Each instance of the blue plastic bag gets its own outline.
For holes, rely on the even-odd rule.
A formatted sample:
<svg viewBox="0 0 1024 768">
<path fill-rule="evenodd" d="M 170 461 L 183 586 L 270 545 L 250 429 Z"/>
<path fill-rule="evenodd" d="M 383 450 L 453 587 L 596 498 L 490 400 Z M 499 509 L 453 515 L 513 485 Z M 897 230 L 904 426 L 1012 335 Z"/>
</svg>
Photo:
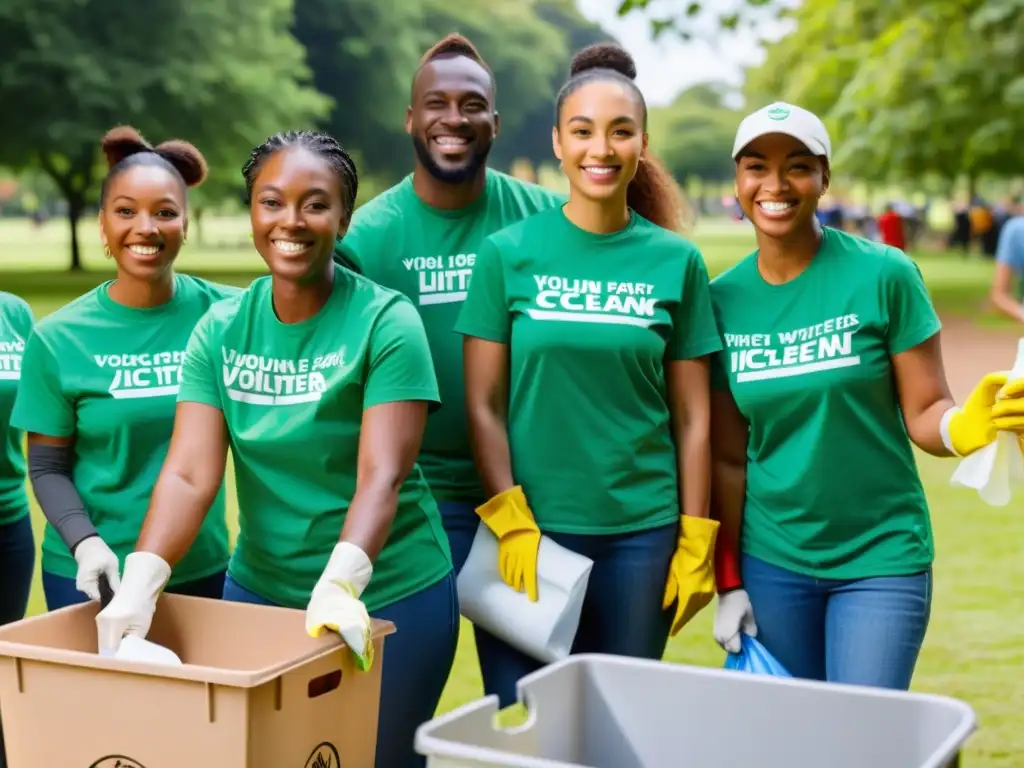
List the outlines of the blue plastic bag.
<svg viewBox="0 0 1024 768">
<path fill-rule="evenodd" d="M 756 674 L 768 675 L 778 677 L 793 677 L 790 673 L 771 655 L 763 645 L 754 638 L 741 632 L 741 650 L 738 654 L 729 653 L 724 664 L 725 669 Z"/>
</svg>

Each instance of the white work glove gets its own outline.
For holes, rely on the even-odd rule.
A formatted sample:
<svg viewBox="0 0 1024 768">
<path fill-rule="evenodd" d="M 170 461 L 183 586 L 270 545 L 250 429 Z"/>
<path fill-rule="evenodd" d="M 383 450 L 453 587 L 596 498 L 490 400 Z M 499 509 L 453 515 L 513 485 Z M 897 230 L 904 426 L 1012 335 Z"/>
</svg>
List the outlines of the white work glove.
<svg viewBox="0 0 1024 768">
<path fill-rule="evenodd" d="M 364 672 L 373 665 L 373 645 L 371 641 L 370 618 L 364 604 L 359 598 L 369 582 L 374 569 L 366 553 L 359 547 L 349 542 L 342 541 L 336 545 L 324 570 L 312 591 L 305 615 L 306 631 L 312 637 L 320 637 L 327 629 L 338 632 L 355 657 L 358 668 Z"/>
<path fill-rule="evenodd" d="M 115 594 L 119 588 L 119 562 L 117 557 L 100 536 L 94 535 L 80 541 L 75 548 L 74 556 L 77 563 L 76 588 L 87 595 L 92 600 L 99 601 L 101 598 L 99 588 L 99 578 L 101 574 L 106 574 L 111 589 Z"/>
<path fill-rule="evenodd" d="M 159 556 L 148 552 L 134 552 L 126 557 L 123 576 L 120 587 L 108 606 L 97 614 L 98 644 L 100 655 L 112 655 L 116 653 L 124 636 L 135 635 L 144 639 L 149 631 L 157 601 L 171 575 L 171 566 Z"/>
<path fill-rule="evenodd" d="M 714 639 L 729 653 L 739 653 L 741 649 L 740 632 L 756 638 L 757 629 L 750 600 L 745 590 L 741 589 L 735 589 L 719 596 L 713 630 Z"/>
</svg>

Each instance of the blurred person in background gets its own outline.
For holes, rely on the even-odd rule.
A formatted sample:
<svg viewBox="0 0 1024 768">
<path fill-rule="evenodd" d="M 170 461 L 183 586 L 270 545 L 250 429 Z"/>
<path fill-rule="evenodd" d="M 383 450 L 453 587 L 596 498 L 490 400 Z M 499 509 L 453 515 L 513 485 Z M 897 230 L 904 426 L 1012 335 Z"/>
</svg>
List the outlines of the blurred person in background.
<svg viewBox="0 0 1024 768">
<path fill-rule="evenodd" d="M 206 162 L 198 150 L 187 142 L 169 141 L 152 148 L 132 127 L 113 128 L 101 142 L 109 169 L 100 190 L 100 233 L 106 255 L 116 263 L 117 275 L 41 320 L 27 340 L 22 361 L 22 378 L 10 423 L 28 433 L 28 466 L 33 490 L 47 521 L 42 544 L 42 584 L 49 610 L 100 598 L 100 578 L 105 577 L 114 591 L 118 590 L 120 565 L 135 544 L 152 489 L 170 442 L 181 361 L 191 330 L 210 306 L 240 289 L 177 273 L 173 267 L 188 234 L 187 188 L 199 185 L 207 174 Z M 229 555 L 224 492 L 221 486 L 212 502 L 212 513 L 168 590 L 211 598 L 221 596 Z"/>
<path fill-rule="evenodd" d="M 719 598 L 713 636 L 727 651 L 740 651 L 740 632 L 755 636 L 795 677 L 907 690 L 931 616 L 934 549 L 929 509 L 915 461 L 914 446 L 933 456 L 967 456 L 993 441 L 998 430 L 1024 431 L 1024 386 L 996 404 L 1006 373 L 987 374 L 959 408 L 950 394 L 943 368 L 939 321 L 918 267 L 904 252 L 818 224 L 814 210 L 830 182 L 831 139 L 818 116 L 796 106 L 777 102 L 746 116 L 738 128 L 734 146 L 736 191 L 755 228 L 758 249 L 711 281 L 711 294 L 726 349 L 712 360 L 713 515 L 722 522 L 716 560 Z"/>
<path fill-rule="evenodd" d="M 352 652 L 357 670 L 368 671 L 374 663 L 370 614 L 395 624 L 382 670 L 376 753 L 379 768 L 419 768 L 426 760 L 414 752 L 414 730 L 434 714 L 455 656 L 459 627 L 458 599 L 448 546 L 436 504 L 416 462 L 428 410 L 439 405 L 436 380 L 421 318 L 407 298 L 333 263 L 334 246 L 350 220 L 359 185 L 356 165 L 342 146 L 328 134 L 304 131 L 277 134 L 255 148 L 243 169 L 254 243 L 270 274 L 255 280 L 246 291 L 212 308 L 196 326 L 186 349 L 171 446 L 155 484 L 135 550 L 126 557 L 121 589 L 97 619 L 100 650 L 115 650 L 124 634 L 146 636 L 162 589 L 201 529 L 223 481 L 229 447 L 233 458 L 238 500 L 238 540 L 224 585 L 224 600 L 305 610 L 305 629 L 311 637 L 337 631 Z"/>
<path fill-rule="evenodd" d="M 887 203 L 881 214 L 877 217 L 877 224 L 880 242 L 884 245 L 906 251 L 907 243 L 905 232 L 905 222 L 903 216 L 896 210 L 896 206 L 892 203 Z"/>
<path fill-rule="evenodd" d="M 473 509 L 484 501 L 480 479 L 473 464 L 464 405 L 462 341 L 452 330 L 467 291 L 479 247 L 488 235 L 535 213 L 559 205 L 565 197 L 487 167 L 487 160 L 500 127 L 492 72 L 468 38 L 452 34 L 441 39 L 424 54 L 412 81 L 406 126 L 414 151 L 414 170 L 399 183 L 358 208 L 344 237 L 336 245 L 336 260 L 344 266 L 410 298 L 424 321 L 437 373 L 443 407 L 429 416 L 418 463 L 437 499 L 451 547 L 456 573 L 462 569 L 480 522 Z"/>
<path fill-rule="evenodd" d="M 708 275 L 699 249 L 678 234 L 683 222 L 682 201 L 671 176 L 648 150 L 647 106 L 635 82 L 636 68 L 630 55 L 614 44 L 596 44 L 575 54 L 570 77 L 557 96 L 553 147 L 570 185 L 569 202 L 499 231 L 482 244 L 467 298 L 454 330 L 465 337 L 466 398 L 476 462 L 487 496 L 476 512 L 498 539 L 500 574 L 506 584 L 536 601 L 545 586 L 538 585 L 537 558 L 541 535 L 593 561 L 572 653 L 596 652 L 660 660 L 668 640 L 714 597 L 713 555 L 718 523 L 709 519 L 709 414 L 708 355 L 722 348 L 708 296 Z M 497 694 L 503 707 L 515 702 L 517 680 L 543 665 L 507 643 L 497 641 L 479 656 L 486 693 Z"/>
<path fill-rule="evenodd" d="M 28 303 L 11 293 L 0 291 L 0 625 L 21 620 L 25 616 L 30 595 L 35 563 L 35 544 L 26 489 L 26 463 L 22 445 L 23 431 L 9 423 L 19 385 L 22 357 L 26 338 L 30 336 L 34 323 L 34 316 Z M 6 765 L 2 728 L 0 730 L 0 766 Z"/>
<path fill-rule="evenodd" d="M 1020 286 L 1024 271 L 1024 199 L 1017 197 L 1007 207 L 1007 217 L 1002 224 L 995 256 L 995 268 L 989 298 L 992 305 L 1003 314 L 1016 320 L 1024 320 L 1024 311 L 1022 307 Z"/>
</svg>

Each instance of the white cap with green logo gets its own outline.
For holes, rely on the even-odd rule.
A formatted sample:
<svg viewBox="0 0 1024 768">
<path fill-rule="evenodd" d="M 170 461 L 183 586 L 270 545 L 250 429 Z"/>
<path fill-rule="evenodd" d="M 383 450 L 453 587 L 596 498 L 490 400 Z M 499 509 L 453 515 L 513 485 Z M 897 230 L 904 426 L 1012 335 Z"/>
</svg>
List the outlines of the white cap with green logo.
<svg viewBox="0 0 1024 768">
<path fill-rule="evenodd" d="M 822 121 L 810 111 L 784 102 L 775 102 L 752 113 L 743 119 L 737 130 L 733 151 L 734 160 L 748 144 L 758 138 L 768 134 L 779 133 L 791 136 L 801 142 L 816 155 L 822 155 L 831 160 L 831 145 L 828 132 Z"/>
</svg>

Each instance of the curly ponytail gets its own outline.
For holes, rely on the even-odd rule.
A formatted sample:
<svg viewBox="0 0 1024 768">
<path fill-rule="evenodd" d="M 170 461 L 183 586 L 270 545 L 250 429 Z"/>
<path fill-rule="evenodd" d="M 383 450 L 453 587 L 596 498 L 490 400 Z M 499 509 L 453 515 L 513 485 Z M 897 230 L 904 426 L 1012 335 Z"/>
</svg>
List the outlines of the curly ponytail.
<svg viewBox="0 0 1024 768">
<path fill-rule="evenodd" d="M 676 232 L 685 231 L 687 224 L 687 212 L 680 190 L 670 173 L 659 159 L 648 151 L 644 155 L 628 188 L 627 203 L 636 213 L 660 227 Z"/>
</svg>

